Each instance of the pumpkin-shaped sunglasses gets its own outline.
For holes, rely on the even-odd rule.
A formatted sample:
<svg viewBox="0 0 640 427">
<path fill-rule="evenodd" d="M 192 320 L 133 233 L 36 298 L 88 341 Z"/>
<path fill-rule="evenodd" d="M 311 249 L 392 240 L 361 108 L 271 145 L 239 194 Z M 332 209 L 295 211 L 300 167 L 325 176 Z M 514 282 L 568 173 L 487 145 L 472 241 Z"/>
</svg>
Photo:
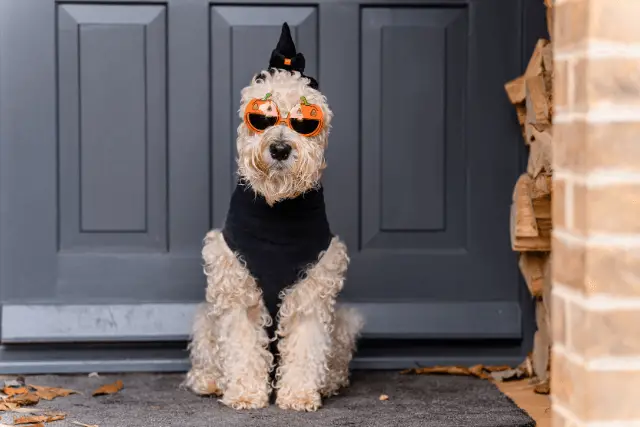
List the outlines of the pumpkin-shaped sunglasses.
<svg viewBox="0 0 640 427">
<path fill-rule="evenodd" d="M 308 137 L 312 137 L 320 133 L 323 127 L 324 119 L 322 109 L 317 105 L 309 104 L 305 97 L 301 97 L 300 103 L 294 106 L 289 112 L 288 117 L 283 119 L 275 102 L 270 99 L 271 95 L 269 92 L 263 99 L 252 99 L 247 105 L 245 109 L 244 118 L 245 123 L 248 128 L 257 133 L 263 133 L 267 128 L 281 124 L 286 124 L 289 128 L 303 136 Z"/>
</svg>

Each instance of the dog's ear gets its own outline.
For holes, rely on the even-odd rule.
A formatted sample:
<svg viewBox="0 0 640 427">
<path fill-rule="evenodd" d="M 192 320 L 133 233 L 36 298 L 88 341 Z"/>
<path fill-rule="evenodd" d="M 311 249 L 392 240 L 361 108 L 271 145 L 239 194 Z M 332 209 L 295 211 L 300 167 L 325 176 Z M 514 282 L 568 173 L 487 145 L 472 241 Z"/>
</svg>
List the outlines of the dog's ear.
<svg viewBox="0 0 640 427">
<path fill-rule="evenodd" d="M 251 82 L 252 84 L 263 83 L 266 77 L 265 73 L 267 73 L 264 71 L 260 71 L 253 77 Z"/>
</svg>

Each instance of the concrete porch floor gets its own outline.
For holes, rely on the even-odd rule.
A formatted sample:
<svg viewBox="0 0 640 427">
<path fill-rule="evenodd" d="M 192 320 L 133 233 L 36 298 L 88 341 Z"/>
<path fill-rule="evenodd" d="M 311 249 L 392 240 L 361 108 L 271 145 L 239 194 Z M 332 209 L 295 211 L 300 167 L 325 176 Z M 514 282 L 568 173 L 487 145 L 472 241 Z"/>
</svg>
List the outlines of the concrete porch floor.
<svg viewBox="0 0 640 427">
<path fill-rule="evenodd" d="M 235 411 L 219 404 L 215 399 L 198 397 L 177 387 L 184 376 L 180 374 L 130 374 L 89 377 L 85 375 L 32 376 L 24 378 L 27 384 L 73 389 L 83 393 L 48 401 L 40 401 L 36 408 L 64 412 L 68 417 L 63 421 L 54 422 L 46 426 L 72 426 L 71 421 L 102 427 L 242 427 L 354 426 L 381 427 L 399 426 L 406 427 L 458 427 L 462 426 L 485 427 L 532 427 L 531 419 L 520 409 L 516 407 L 488 381 L 469 377 L 441 375 L 401 375 L 397 372 L 354 371 L 352 386 L 340 396 L 327 400 L 320 411 L 313 413 L 300 413 L 280 410 L 273 405 L 267 409 L 255 411 Z M 103 384 L 112 383 L 118 379 L 123 380 L 124 388 L 115 395 L 91 397 L 91 392 Z M 2 413 L 2 422 L 12 424 L 16 414 Z M 512 386 L 509 391 L 515 398 L 525 390 Z M 378 398 L 384 393 L 390 398 L 384 402 Z"/>
</svg>

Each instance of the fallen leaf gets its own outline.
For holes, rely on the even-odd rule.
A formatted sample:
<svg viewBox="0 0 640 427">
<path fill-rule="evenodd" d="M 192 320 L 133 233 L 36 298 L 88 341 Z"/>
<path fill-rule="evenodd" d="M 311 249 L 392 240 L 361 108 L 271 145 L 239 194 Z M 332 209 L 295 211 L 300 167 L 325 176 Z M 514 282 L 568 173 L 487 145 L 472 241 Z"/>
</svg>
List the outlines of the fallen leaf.
<svg viewBox="0 0 640 427">
<path fill-rule="evenodd" d="M 13 411 L 19 407 L 17 404 L 8 402 L 0 402 L 0 411 Z"/>
<path fill-rule="evenodd" d="M 97 389 L 92 393 L 92 396 L 97 396 L 101 395 L 114 394 L 120 391 L 123 387 L 123 383 L 121 380 L 117 380 L 115 383 L 109 384 L 104 385 Z"/>
<path fill-rule="evenodd" d="M 17 387 L 13 387 L 5 386 L 2 391 L 5 395 L 12 396 L 29 393 L 28 392 L 27 388 L 23 386 Z"/>
<path fill-rule="evenodd" d="M 40 413 L 44 411 L 44 409 L 30 407 L 26 408 L 18 407 L 14 409 L 11 412 L 26 414 L 33 414 Z"/>
<path fill-rule="evenodd" d="M 413 368 L 400 372 L 403 374 L 407 374 L 411 373 L 416 374 L 439 374 L 462 375 L 471 375 L 468 368 L 452 366 L 436 366 L 432 367 Z"/>
<path fill-rule="evenodd" d="M 14 419 L 14 425 L 29 424 L 46 423 L 55 421 L 64 420 L 66 415 L 62 413 L 50 414 L 36 416 L 21 417 Z"/>
<path fill-rule="evenodd" d="M 511 366 L 507 365 L 502 365 L 498 366 L 484 366 L 484 370 L 488 371 L 489 372 L 496 372 L 505 371 L 511 369 Z"/>
<path fill-rule="evenodd" d="M 491 379 L 492 377 L 491 373 L 496 372 L 501 372 L 510 369 L 510 367 L 505 365 L 499 366 L 488 366 L 479 364 L 470 367 L 454 366 L 443 366 L 425 367 L 408 369 L 401 372 L 403 374 L 407 374 L 411 373 L 416 374 L 442 374 L 455 375 L 472 376 L 484 379 Z"/>
<path fill-rule="evenodd" d="M 540 394 L 546 395 L 550 394 L 550 385 L 549 381 L 545 381 L 535 386 L 534 391 L 535 393 Z"/>
<path fill-rule="evenodd" d="M 519 379 L 525 376 L 525 371 L 520 368 L 512 369 L 496 372 L 491 372 L 491 376 L 493 380 L 500 382 L 512 380 Z"/>
<path fill-rule="evenodd" d="M 72 424 L 83 427 L 100 427 L 97 425 L 92 425 L 86 424 L 79 422 L 75 421 L 71 421 Z M 0 427 L 2 427 L 1 425 Z"/>
<path fill-rule="evenodd" d="M 68 396 L 72 394 L 78 394 L 78 391 L 68 389 L 52 387 L 48 387 L 33 385 L 29 385 L 29 387 L 35 390 L 35 394 L 41 398 L 45 400 L 50 401 L 58 397 L 64 397 Z"/>
<path fill-rule="evenodd" d="M 28 406 L 37 404 L 39 402 L 40 398 L 36 395 L 32 393 L 28 393 L 26 394 L 18 395 L 7 398 L 4 402 L 10 403 L 14 403 L 20 406 Z"/>
<path fill-rule="evenodd" d="M 382 401 L 387 401 L 389 398 L 389 396 L 385 394 L 381 394 L 383 395 L 380 395 L 379 400 Z"/>
<path fill-rule="evenodd" d="M 469 372 L 470 374 L 479 378 L 486 379 L 490 379 L 491 377 L 489 374 L 484 372 L 484 367 L 481 365 L 475 365 L 469 368 Z"/>
</svg>

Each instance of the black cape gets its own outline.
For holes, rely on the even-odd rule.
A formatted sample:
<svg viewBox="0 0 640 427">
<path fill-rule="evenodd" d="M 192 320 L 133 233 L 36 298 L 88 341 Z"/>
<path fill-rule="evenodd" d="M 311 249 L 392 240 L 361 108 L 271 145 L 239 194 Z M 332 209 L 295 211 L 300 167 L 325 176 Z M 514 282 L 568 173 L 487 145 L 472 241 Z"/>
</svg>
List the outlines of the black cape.
<svg viewBox="0 0 640 427">
<path fill-rule="evenodd" d="M 292 199 L 285 199 L 271 206 L 266 203 L 265 199 L 243 184 L 238 182 L 232 197 L 222 234 L 229 248 L 238 254 L 262 290 L 266 306 L 275 322 L 279 301 L 278 295 L 283 290 L 301 279 L 310 266 L 316 263 L 321 252 L 327 250 L 333 237 L 327 220 L 322 186 Z"/>
</svg>

